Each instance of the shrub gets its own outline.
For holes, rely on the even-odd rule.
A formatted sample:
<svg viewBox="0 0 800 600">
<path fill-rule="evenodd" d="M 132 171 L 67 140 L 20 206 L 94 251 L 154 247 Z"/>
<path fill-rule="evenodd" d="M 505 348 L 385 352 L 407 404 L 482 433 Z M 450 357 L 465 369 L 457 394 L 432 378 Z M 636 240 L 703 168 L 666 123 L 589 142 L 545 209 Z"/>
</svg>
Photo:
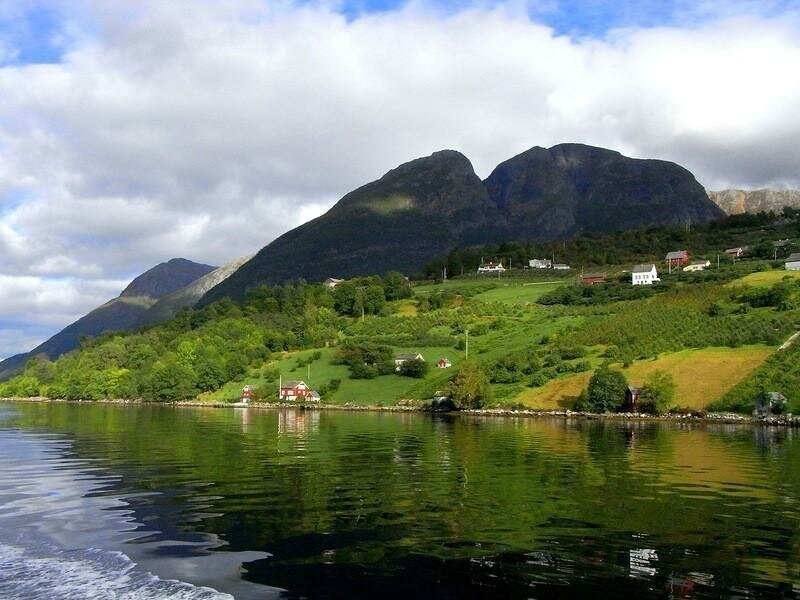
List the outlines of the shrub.
<svg viewBox="0 0 800 600">
<path fill-rule="evenodd" d="M 604 365 L 596 370 L 591 379 L 588 386 L 586 399 L 589 410 L 600 413 L 613 411 L 618 409 L 624 401 L 628 385 L 627 381 L 623 373 Z"/>
<path fill-rule="evenodd" d="M 414 359 L 403 362 L 400 366 L 399 375 L 415 378 L 424 378 L 429 369 L 429 363 L 424 360 L 418 359 Z"/>
<path fill-rule="evenodd" d="M 673 378 L 669 373 L 662 371 L 657 371 L 646 381 L 641 391 L 640 400 L 640 404 L 641 412 L 645 412 L 658 415 L 667 411 L 674 401 L 676 385 Z"/>
<path fill-rule="evenodd" d="M 478 366 L 471 362 L 463 362 L 448 388 L 448 394 L 457 408 L 462 409 L 473 408 L 480 408 L 491 399 L 491 390 L 487 376 Z"/>
</svg>

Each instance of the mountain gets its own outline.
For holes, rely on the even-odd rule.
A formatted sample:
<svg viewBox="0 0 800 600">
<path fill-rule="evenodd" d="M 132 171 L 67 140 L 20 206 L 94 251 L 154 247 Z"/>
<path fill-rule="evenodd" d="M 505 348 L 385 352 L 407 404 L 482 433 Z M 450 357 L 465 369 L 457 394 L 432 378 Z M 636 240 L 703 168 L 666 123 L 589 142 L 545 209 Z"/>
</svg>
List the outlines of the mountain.
<svg viewBox="0 0 800 600">
<path fill-rule="evenodd" d="M 420 269 L 427 261 L 457 245 L 483 243 L 505 238 L 507 230 L 481 181 L 467 158 L 457 151 L 445 150 L 406 163 L 388 172 L 382 177 L 347 194 L 325 214 L 286 233 L 265 247 L 235 273 L 208 293 L 201 301 L 203 305 L 226 296 L 241 299 L 247 288 L 265 282 L 274 284 L 293 279 L 322 280 L 328 277 L 348 277 L 363 274 L 381 273 L 394 269 L 409 273 Z"/>
<path fill-rule="evenodd" d="M 31 357 L 43 354 L 53 359 L 76 348 L 84 336 L 96 336 L 104 332 L 130 329 L 136 326 L 137 322 L 159 299 L 184 287 L 212 271 L 215 267 L 197 263 L 181 258 L 176 258 L 156 266 L 135 278 L 123 291 L 119 296 L 97 308 L 68 326 L 29 352 L 10 357 L 0 363 L 0 379 L 8 378 L 20 370 Z"/>
<path fill-rule="evenodd" d="M 767 188 L 749 191 L 734 189 L 730 189 L 719 191 L 708 191 L 708 197 L 726 213 L 730 215 L 749 213 L 772 212 L 780 213 L 784 207 L 800 208 L 800 190 L 784 189 L 771 189 Z"/>
<path fill-rule="evenodd" d="M 181 309 L 193 307 L 208 291 L 223 281 L 238 269 L 252 257 L 248 256 L 237 259 L 202 276 L 182 288 L 162 297 L 139 316 L 133 327 L 138 328 L 153 325 L 167 321 L 176 316 Z"/>
<path fill-rule="evenodd" d="M 469 160 L 457 151 L 445 150 L 404 164 L 344 196 L 327 213 L 280 236 L 199 301 L 198 307 L 225 297 L 242 299 L 250 286 L 302 278 L 311 281 L 385 272 L 394 269 L 407 273 L 419 272 L 427 262 L 457 246 L 477 245 L 511 239 L 534 240 L 566 238 L 580 232 L 592 231 L 605 232 L 654 225 L 702 223 L 725 216 L 689 171 L 669 161 L 631 159 L 614 151 L 578 144 L 561 144 L 548 149 L 535 147 L 500 164 L 484 182 L 477 177 Z"/>
<path fill-rule="evenodd" d="M 701 223 L 725 216 L 708 198 L 704 189 L 689 171 L 668 161 L 633 159 L 611 150 L 578 144 L 561 144 L 550 148 L 534 147 L 498 165 L 486 180 L 486 186 L 492 200 L 506 218 L 514 239 L 556 239 L 569 237 L 581 232 L 608 232 L 645 226 L 662 226 Z"/>
</svg>

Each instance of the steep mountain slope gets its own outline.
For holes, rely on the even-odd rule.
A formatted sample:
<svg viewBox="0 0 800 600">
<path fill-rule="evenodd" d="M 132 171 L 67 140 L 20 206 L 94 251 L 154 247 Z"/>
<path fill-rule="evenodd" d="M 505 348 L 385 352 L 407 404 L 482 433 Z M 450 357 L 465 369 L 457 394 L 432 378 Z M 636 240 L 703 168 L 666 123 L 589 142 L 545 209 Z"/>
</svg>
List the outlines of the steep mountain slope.
<svg viewBox="0 0 800 600">
<path fill-rule="evenodd" d="M 786 189 L 772 189 L 767 188 L 748 191 L 736 189 L 730 189 L 719 191 L 709 191 L 708 196 L 713 202 L 729 215 L 748 213 L 773 212 L 780 213 L 784 207 L 800 208 L 800 190 Z"/>
<path fill-rule="evenodd" d="M 29 352 L 16 355 L 0 362 L 0 379 L 8 378 L 20 370 L 31 357 L 43 354 L 53 359 L 77 347 L 84 336 L 96 336 L 104 332 L 124 330 L 133 328 L 144 313 L 160 298 L 184 287 L 215 269 L 215 267 L 197 263 L 181 258 L 176 258 L 156 266 L 135 278 L 118 297 L 93 310 Z"/>
<path fill-rule="evenodd" d="M 723 216 L 722 211 L 709 201 L 703 188 L 689 171 L 671 162 L 628 158 L 615 151 L 578 144 L 561 144 L 548 149 L 535 147 L 500 164 L 485 181 L 490 196 L 508 221 L 513 236 L 520 239 L 559 239 L 584 231 L 608 232 L 652 225 L 677 225 L 706 222 Z"/>
<path fill-rule="evenodd" d="M 505 223 L 498 219 L 497 211 L 468 159 L 457 151 L 445 150 L 406 163 L 390 171 L 378 180 L 350 192 L 325 214 L 283 235 L 264 248 L 230 277 L 212 290 L 201 300 L 200 305 L 225 297 L 242 298 L 247 288 L 262 283 L 276 283 L 292 279 L 322 280 L 328 277 L 347 277 L 362 274 L 382 273 L 394 269 L 409 273 L 418 270 L 429 260 L 457 244 L 489 242 L 503 238 L 507 234 Z"/>
<path fill-rule="evenodd" d="M 235 260 L 199 278 L 182 288 L 162 297 L 140 315 L 134 325 L 135 328 L 153 325 L 172 319 L 181 309 L 192 307 L 211 289 L 223 281 L 232 274 L 252 257 L 246 256 Z"/>
<path fill-rule="evenodd" d="M 535 147 L 499 165 L 484 183 L 479 180 L 466 156 L 449 149 L 403 164 L 377 180 L 346 195 L 325 214 L 279 237 L 201 299 L 200 306 L 227 296 L 241 300 L 249 287 L 301 278 L 310 280 L 378 273 L 396 269 L 409 274 L 420 270 L 425 263 L 457 246 L 472 245 L 510 239 L 523 240 L 565 238 L 582 231 L 608 232 L 640 226 L 701 223 L 724 216 L 688 170 L 667 161 L 630 159 L 617 152 L 578 144 L 563 144 L 547 149 Z"/>
</svg>

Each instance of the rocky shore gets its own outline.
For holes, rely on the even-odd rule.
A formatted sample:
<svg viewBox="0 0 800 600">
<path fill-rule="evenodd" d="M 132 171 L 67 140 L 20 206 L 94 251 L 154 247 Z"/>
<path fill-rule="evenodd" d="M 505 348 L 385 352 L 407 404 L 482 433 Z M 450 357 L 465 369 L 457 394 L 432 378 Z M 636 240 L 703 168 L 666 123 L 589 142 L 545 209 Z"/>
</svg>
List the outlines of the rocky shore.
<svg viewBox="0 0 800 600">
<path fill-rule="evenodd" d="M 346 404 L 342 405 L 282 403 L 276 402 L 252 402 L 247 405 L 230 402 L 203 402 L 197 401 L 157 402 L 141 400 L 119 399 L 97 400 L 74 400 L 54 399 L 42 397 L 0 398 L 0 402 L 19 402 L 128 405 L 152 405 L 178 407 L 211 408 L 246 408 L 271 410 L 288 409 L 361 412 L 365 411 L 444 414 L 482 417 L 551 418 L 585 420 L 653 422 L 746 424 L 769 426 L 800 427 L 800 415 L 785 414 L 761 418 L 733 413 L 670 413 L 658 416 L 644 413 L 594 413 L 565 410 L 561 411 L 526 410 L 497 408 L 471 409 L 450 412 L 432 411 L 427 407 L 416 405 L 403 405 L 383 406 Z"/>
</svg>

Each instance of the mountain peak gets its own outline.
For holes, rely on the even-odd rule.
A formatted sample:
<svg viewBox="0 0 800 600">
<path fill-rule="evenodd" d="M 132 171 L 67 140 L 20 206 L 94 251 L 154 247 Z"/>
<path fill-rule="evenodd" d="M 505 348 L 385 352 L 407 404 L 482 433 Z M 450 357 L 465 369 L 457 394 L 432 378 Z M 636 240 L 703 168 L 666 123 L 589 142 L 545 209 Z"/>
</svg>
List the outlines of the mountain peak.
<svg viewBox="0 0 800 600">
<path fill-rule="evenodd" d="M 119 296 L 123 297 L 144 296 L 157 299 L 169 294 L 183 287 L 217 268 L 216 267 L 204 264 L 196 263 L 184 258 L 174 258 L 159 264 L 138 276 L 126 287 Z"/>
</svg>

